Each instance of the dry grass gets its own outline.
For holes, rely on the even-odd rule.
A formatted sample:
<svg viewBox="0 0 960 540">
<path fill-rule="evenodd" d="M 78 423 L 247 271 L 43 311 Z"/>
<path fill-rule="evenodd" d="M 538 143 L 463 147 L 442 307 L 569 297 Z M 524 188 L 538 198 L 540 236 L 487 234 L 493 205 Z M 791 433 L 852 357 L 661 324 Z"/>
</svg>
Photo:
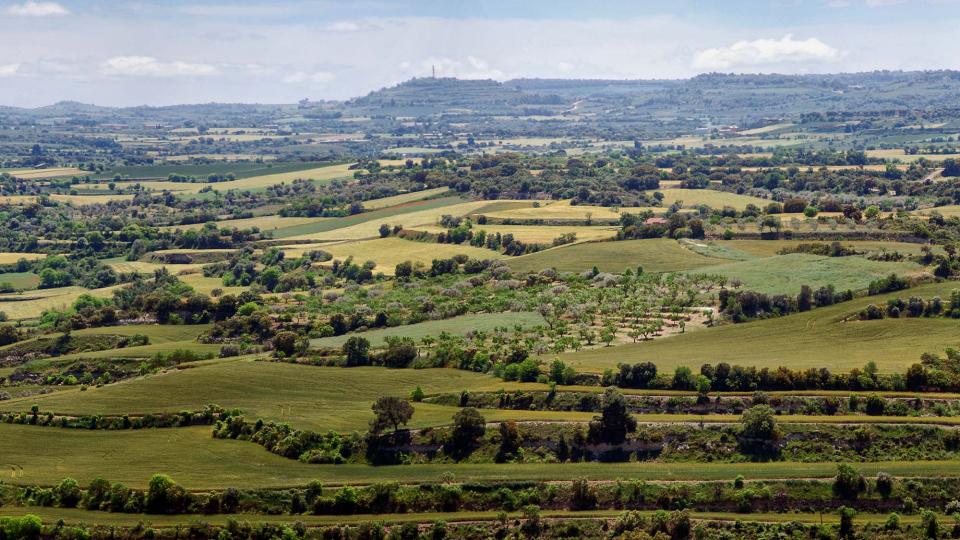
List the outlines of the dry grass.
<svg viewBox="0 0 960 540">
<path fill-rule="evenodd" d="M 168 270 L 172 275 L 177 275 L 183 272 L 191 273 L 200 271 L 205 264 L 199 263 L 177 264 L 158 263 L 143 261 L 132 261 L 118 260 L 107 263 L 109 266 L 119 273 L 127 273 L 152 274 L 157 270 L 164 268 Z"/>
<path fill-rule="evenodd" d="M 7 264 L 13 264 L 22 259 L 32 261 L 45 258 L 47 254 L 30 253 L 0 252 L 0 264 L 6 265 Z"/>
<path fill-rule="evenodd" d="M 485 201 L 474 201 L 439 207 L 426 210 L 395 215 L 389 217 L 367 221 L 350 226 L 332 230 L 289 237 L 288 240 L 314 240 L 321 241 L 344 240 L 358 240 L 378 237 L 380 225 L 386 224 L 391 227 L 398 225 L 408 228 L 436 224 L 443 215 L 462 216 L 477 211 L 491 203 Z"/>
<path fill-rule="evenodd" d="M 408 193 L 366 201 L 362 203 L 365 210 L 374 210 L 398 205 L 416 201 L 445 193 L 450 190 L 445 187 L 437 188 Z"/>
<path fill-rule="evenodd" d="M 268 215 L 259 217 L 219 221 L 214 222 L 218 229 L 230 229 L 234 228 L 241 229 L 248 229 L 252 227 L 258 227 L 263 231 L 275 230 L 281 228 L 325 221 L 334 218 L 314 217 L 286 217 L 275 215 Z M 196 223 L 196 224 L 168 226 L 159 228 L 164 231 L 183 230 L 201 230 L 206 224 L 204 223 Z"/>
<path fill-rule="evenodd" d="M 911 162 L 916 161 L 922 158 L 932 162 L 938 162 L 947 159 L 960 159 L 960 154 L 916 154 L 908 155 L 901 149 L 880 149 L 878 150 L 866 150 L 867 156 L 891 160 L 895 159 L 906 162 Z"/>
<path fill-rule="evenodd" d="M 5 172 L 16 178 L 23 179 L 42 179 L 76 175 L 84 173 L 77 168 L 69 167 L 61 167 L 59 168 L 31 169 L 22 169 L 0 170 L 0 174 Z"/>
<path fill-rule="evenodd" d="M 125 285 L 117 285 L 110 287 L 92 290 L 77 286 L 32 291 L 22 294 L 8 294 L 0 295 L 0 311 L 4 311 L 11 320 L 17 320 L 37 318 L 46 310 L 55 309 L 64 309 L 68 307 L 82 294 L 89 294 L 95 297 L 104 298 L 112 297 L 113 291 Z"/>
<path fill-rule="evenodd" d="M 498 233 L 502 235 L 510 234 L 522 242 L 531 243 L 549 244 L 555 239 L 566 233 L 575 233 L 578 241 L 597 240 L 609 239 L 615 237 L 619 228 L 614 226 L 579 226 L 575 225 L 561 226 L 537 225 L 486 225 L 473 225 L 473 232 L 485 231 L 489 235 Z M 436 225 L 429 225 L 415 228 L 419 230 L 434 233 L 445 232 L 446 228 Z"/>
<path fill-rule="evenodd" d="M 706 204 L 712 208 L 721 208 L 726 205 L 741 210 L 751 203 L 761 207 L 771 202 L 766 199 L 707 189 L 691 189 L 671 188 L 665 189 L 652 190 L 646 193 L 652 195 L 655 191 L 664 194 L 663 206 L 668 207 L 678 201 L 682 201 L 684 206 L 688 208 Z"/>
<path fill-rule="evenodd" d="M 412 241 L 394 237 L 352 242 L 335 243 L 313 248 L 329 252 L 337 259 L 342 260 L 352 256 L 358 264 L 369 260 L 377 264 L 375 271 L 392 276 L 396 265 L 405 261 L 418 262 L 429 266 L 433 259 L 448 258 L 461 254 L 478 259 L 492 259 L 504 257 L 498 253 L 487 249 L 464 245 L 442 244 Z M 287 256 L 297 256 L 303 253 L 303 246 L 293 246 L 295 253 L 288 252 Z M 281 247 L 285 252 L 288 247 Z"/>
</svg>

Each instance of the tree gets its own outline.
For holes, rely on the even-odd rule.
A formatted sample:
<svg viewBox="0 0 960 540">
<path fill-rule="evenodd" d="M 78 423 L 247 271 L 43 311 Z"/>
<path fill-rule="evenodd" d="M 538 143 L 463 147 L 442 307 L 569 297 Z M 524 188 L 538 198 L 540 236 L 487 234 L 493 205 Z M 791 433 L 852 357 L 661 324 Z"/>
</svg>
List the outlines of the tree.
<svg viewBox="0 0 960 540">
<path fill-rule="evenodd" d="M 629 412 L 626 401 L 622 394 L 613 387 L 608 387 L 604 392 L 601 416 L 594 419 L 590 424 L 590 438 L 596 441 L 614 444 L 620 444 L 624 442 L 628 433 L 635 432 L 637 425 L 636 419 Z"/>
<path fill-rule="evenodd" d="M 453 417 L 453 426 L 448 443 L 448 453 L 459 459 L 464 457 L 478 444 L 481 437 L 485 434 L 486 426 L 485 419 L 476 408 L 467 407 L 458 411 Z"/>
<path fill-rule="evenodd" d="M 769 441 L 773 441 L 780 438 L 780 431 L 775 418 L 775 413 L 773 409 L 767 405 L 755 405 L 744 412 L 741 419 L 742 435 L 747 438 Z"/>
<path fill-rule="evenodd" d="M 66 508 L 75 508 L 78 504 L 82 496 L 82 492 L 77 481 L 71 478 L 65 478 L 54 490 L 61 507 Z"/>
<path fill-rule="evenodd" d="M 282 353 L 286 356 L 291 356 L 297 352 L 297 343 L 298 337 L 296 333 L 289 331 L 283 331 L 276 334 L 273 339 L 272 342 L 274 348 L 278 353 Z"/>
<path fill-rule="evenodd" d="M 384 366 L 392 368 L 406 368 L 418 355 L 418 350 L 412 338 L 396 336 L 390 336 L 386 338 L 387 348 L 380 354 L 380 361 Z"/>
<path fill-rule="evenodd" d="M 385 223 L 379 227 L 379 234 L 381 238 L 385 238 L 390 235 L 391 229 L 389 225 Z"/>
<path fill-rule="evenodd" d="M 838 464 L 836 476 L 832 487 L 834 495 L 847 499 L 855 499 L 862 492 L 866 489 L 866 482 L 863 476 L 849 464 Z"/>
<path fill-rule="evenodd" d="M 345 357 L 347 366 L 360 366 L 369 364 L 369 351 L 370 345 L 369 341 L 365 338 L 357 336 L 352 336 L 343 344 L 342 351 Z"/>
<path fill-rule="evenodd" d="M 516 422 L 508 421 L 510 422 L 501 422 L 498 429 L 500 437 L 500 445 L 495 460 L 498 463 L 505 463 L 515 458 L 520 448 L 520 436 Z"/>
<path fill-rule="evenodd" d="M 376 417 L 371 421 L 370 428 L 371 432 L 376 434 L 381 432 L 387 427 L 392 426 L 394 431 L 398 431 L 400 425 L 406 425 L 412 416 L 414 411 L 413 406 L 407 401 L 396 397 L 388 396 L 379 398 L 371 407 Z"/>
<path fill-rule="evenodd" d="M 854 532 L 853 519 L 856 514 L 855 509 L 844 506 L 839 509 L 840 519 L 840 525 L 838 534 L 840 538 L 854 538 Z"/>
</svg>

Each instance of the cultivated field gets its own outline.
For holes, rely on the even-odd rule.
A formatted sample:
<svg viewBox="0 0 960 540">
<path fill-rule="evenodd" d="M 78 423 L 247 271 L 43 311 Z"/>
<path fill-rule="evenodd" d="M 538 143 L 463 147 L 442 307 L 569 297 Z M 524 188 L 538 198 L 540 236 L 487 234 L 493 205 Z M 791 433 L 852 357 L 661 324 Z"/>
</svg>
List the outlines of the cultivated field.
<svg viewBox="0 0 960 540">
<path fill-rule="evenodd" d="M 420 242 L 394 237 L 346 242 L 337 242 L 314 246 L 310 249 L 320 249 L 329 253 L 341 261 L 351 256 L 358 265 L 369 260 L 376 263 L 375 272 L 381 272 L 387 275 L 393 275 L 396 265 L 402 262 L 409 261 L 422 264 L 428 267 L 433 259 L 442 258 L 450 258 L 456 255 L 464 255 L 477 259 L 495 259 L 503 257 L 498 253 L 487 249 L 463 245 Z M 302 245 L 279 247 L 293 257 L 306 251 Z"/>
<path fill-rule="evenodd" d="M 564 360 L 583 370 L 600 372 L 608 368 L 615 368 L 618 363 L 655 362 L 659 369 L 669 371 L 678 366 L 686 366 L 696 369 L 704 362 L 726 362 L 737 365 L 775 368 L 785 366 L 795 369 L 824 367 L 837 372 L 863 367 L 867 362 L 875 362 L 881 370 L 902 372 L 910 365 L 917 362 L 923 352 L 940 352 L 947 347 L 957 346 L 957 322 L 949 319 L 886 319 L 875 321 L 841 321 L 871 303 L 884 306 L 888 298 L 914 296 L 947 298 L 956 287 L 955 283 L 946 282 L 919 286 L 911 290 L 872 297 L 866 297 L 781 318 L 774 318 L 743 324 L 730 324 L 643 343 L 583 350 L 562 355 Z"/>
<path fill-rule="evenodd" d="M 681 246 L 677 241 L 668 239 L 651 239 L 614 242 L 598 242 L 563 246 L 531 254 L 509 259 L 510 268 L 520 272 L 536 271 L 552 267 L 560 271 L 581 272 L 595 267 L 604 272 L 621 272 L 628 268 L 635 269 L 640 265 L 646 272 L 665 272 L 696 269 L 725 262 L 724 260 L 701 255 Z"/>
</svg>

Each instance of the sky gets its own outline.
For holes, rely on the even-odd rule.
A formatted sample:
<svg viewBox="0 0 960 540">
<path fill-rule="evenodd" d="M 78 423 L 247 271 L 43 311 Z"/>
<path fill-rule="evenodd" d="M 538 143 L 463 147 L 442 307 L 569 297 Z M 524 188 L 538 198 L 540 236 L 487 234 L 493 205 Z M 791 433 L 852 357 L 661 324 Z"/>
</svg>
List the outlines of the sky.
<svg viewBox="0 0 960 540">
<path fill-rule="evenodd" d="M 271 2 L 235 0 L 0 0 L 0 105 L 35 107 L 66 100 L 104 105 L 125 106 L 220 102 L 291 103 L 301 99 L 348 99 L 415 77 L 429 76 L 434 67 L 438 76 L 505 80 L 522 77 L 638 79 L 690 77 L 700 73 L 827 73 L 877 70 L 960 69 L 960 0 L 672 0 L 668 1 L 618 0 L 280 0 Z"/>
</svg>

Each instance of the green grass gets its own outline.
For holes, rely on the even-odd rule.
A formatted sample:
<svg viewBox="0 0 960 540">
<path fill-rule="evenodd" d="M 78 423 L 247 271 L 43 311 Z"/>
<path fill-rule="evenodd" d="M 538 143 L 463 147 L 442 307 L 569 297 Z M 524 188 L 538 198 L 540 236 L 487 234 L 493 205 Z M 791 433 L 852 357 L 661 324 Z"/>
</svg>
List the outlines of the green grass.
<svg viewBox="0 0 960 540">
<path fill-rule="evenodd" d="M 395 481 L 405 483 L 434 482 L 451 473 L 456 482 L 478 481 L 567 480 L 582 478 L 594 480 L 633 479 L 650 480 L 731 480 L 741 474 L 748 479 L 828 478 L 836 475 L 836 463 L 802 463 L 788 462 L 720 464 L 708 463 L 633 463 L 497 464 L 432 464 L 377 467 L 357 464 L 329 465 L 311 465 L 277 456 L 250 442 L 213 439 L 208 426 L 121 431 L 80 430 L 1 424 L 0 429 L 0 471 L 7 483 L 52 485 L 69 476 L 84 485 L 97 477 L 143 489 L 152 473 L 165 473 L 190 489 L 277 487 L 301 486 L 314 479 L 320 479 L 325 485 L 374 483 Z M 960 477 L 960 461 L 930 461 L 892 462 L 857 463 L 857 468 L 863 475 L 872 476 L 881 471 L 897 476 Z"/>
<path fill-rule="evenodd" d="M 738 279 L 743 282 L 742 289 L 775 294 L 797 294 L 803 284 L 815 288 L 832 284 L 839 291 L 849 290 L 865 290 L 872 280 L 894 273 L 901 275 L 918 273 L 923 269 L 920 265 L 910 262 L 890 262 L 872 261 L 860 256 L 833 257 L 794 253 L 789 254 L 696 268 L 694 272 L 720 275 L 730 279 Z"/>
<path fill-rule="evenodd" d="M 242 163 L 234 162 L 220 162 L 216 163 L 195 165 L 191 164 L 171 164 L 144 166 L 126 166 L 116 167 L 107 171 L 92 176 L 103 181 L 111 181 L 117 173 L 126 178 L 154 178 L 165 179 L 172 173 L 204 179 L 211 174 L 225 174 L 232 173 L 239 179 L 271 174 L 301 171 L 316 168 L 319 164 L 315 162 L 289 162 L 279 163 L 275 162 L 265 163 L 246 162 Z M 215 187 L 217 184 L 209 184 Z"/>
<path fill-rule="evenodd" d="M 387 218 L 408 213 L 434 209 L 465 202 L 458 197 L 452 196 L 416 201 L 362 213 L 351 216 L 277 229 L 273 231 L 273 238 L 283 238 L 331 231 L 378 219 Z"/>
<path fill-rule="evenodd" d="M 512 328 L 516 325 L 527 327 L 545 324 L 543 317 L 539 313 L 527 312 L 508 312 L 467 315 L 441 320 L 431 321 L 410 325 L 388 328 L 311 340 L 311 346 L 318 348 L 340 348 L 351 336 L 358 335 L 368 339 L 373 346 L 382 345 L 387 337 L 396 336 L 410 337 L 418 341 L 426 336 L 437 336 L 442 332 L 453 334 L 465 335 L 472 330 L 491 331 L 498 327 Z"/>
<path fill-rule="evenodd" d="M 513 270 L 521 272 L 536 271 L 552 267 L 560 271 L 582 272 L 596 266 L 601 271 L 618 273 L 641 265 L 646 272 L 665 272 L 696 269 L 725 262 L 724 260 L 701 255 L 683 247 L 677 241 L 669 239 L 646 239 L 611 242 L 600 242 L 569 245 L 511 259 L 508 263 Z"/>
<path fill-rule="evenodd" d="M 41 410 L 67 414 L 137 414 L 196 410 L 213 403 L 230 408 L 240 408 L 248 417 L 289 423 L 297 427 L 318 430 L 365 430 L 372 415 L 370 406 L 377 398 L 385 395 L 406 396 L 418 385 L 427 393 L 458 392 L 466 388 L 473 391 L 522 388 L 482 374 L 452 369 L 394 370 L 383 368 L 330 368 L 240 359 L 204 363 L 199 366 L 81 391 L 74 389 L 54 394 L 9 400 L 0 404 L 0 410 L 29 410 L 35 403 Z M 411 426 L 425 426 L 448 423 L 455 409 L 419 403 Z"/>
<path fill-rule="evenodd" d="M 912 318 L 841 322 L 842 318 L 856 312 L 869 304 L 885 305 L 888 298 L 919 296 L 929 299 L 934 296 L 948 298 L 951 291 L 959 287 L 954 281 L 917 286 L 909 290 L 855 300 L 784 317 L 704 329 L 643 343 L 590 349 L 564 354 L 560 358 L 581 370 L 599 372 L 607 368 L 615 368 L 618 363 L 654 362 L 661 371 L 671 371 L 678 366 L 688 366 L 696 370 L 703 363 L 727 362 L 733 365 L 772 367 L 786 366 L 793 369 L 826 367 L 832 371 L 846 371 L 855 367 L 862 368 L 867 362 L 874 361 L 882 371 L 903 372 L 910 364 L 918 362 L 922 352 L 942 353 L 946 347 L 957 346 L 960 339 L 958 321 L 944 318 Z"/>
<path fill-rule="evenodd" d="M 15 288 L 19 289 L 28 290 L 35 289 L 40 282 L 39 276 L 37 274 L 30 272 L 11 272 L 9 273 L 0 273 L 0 283 L 5 282 L 12 284 Z"/>
</svg>

